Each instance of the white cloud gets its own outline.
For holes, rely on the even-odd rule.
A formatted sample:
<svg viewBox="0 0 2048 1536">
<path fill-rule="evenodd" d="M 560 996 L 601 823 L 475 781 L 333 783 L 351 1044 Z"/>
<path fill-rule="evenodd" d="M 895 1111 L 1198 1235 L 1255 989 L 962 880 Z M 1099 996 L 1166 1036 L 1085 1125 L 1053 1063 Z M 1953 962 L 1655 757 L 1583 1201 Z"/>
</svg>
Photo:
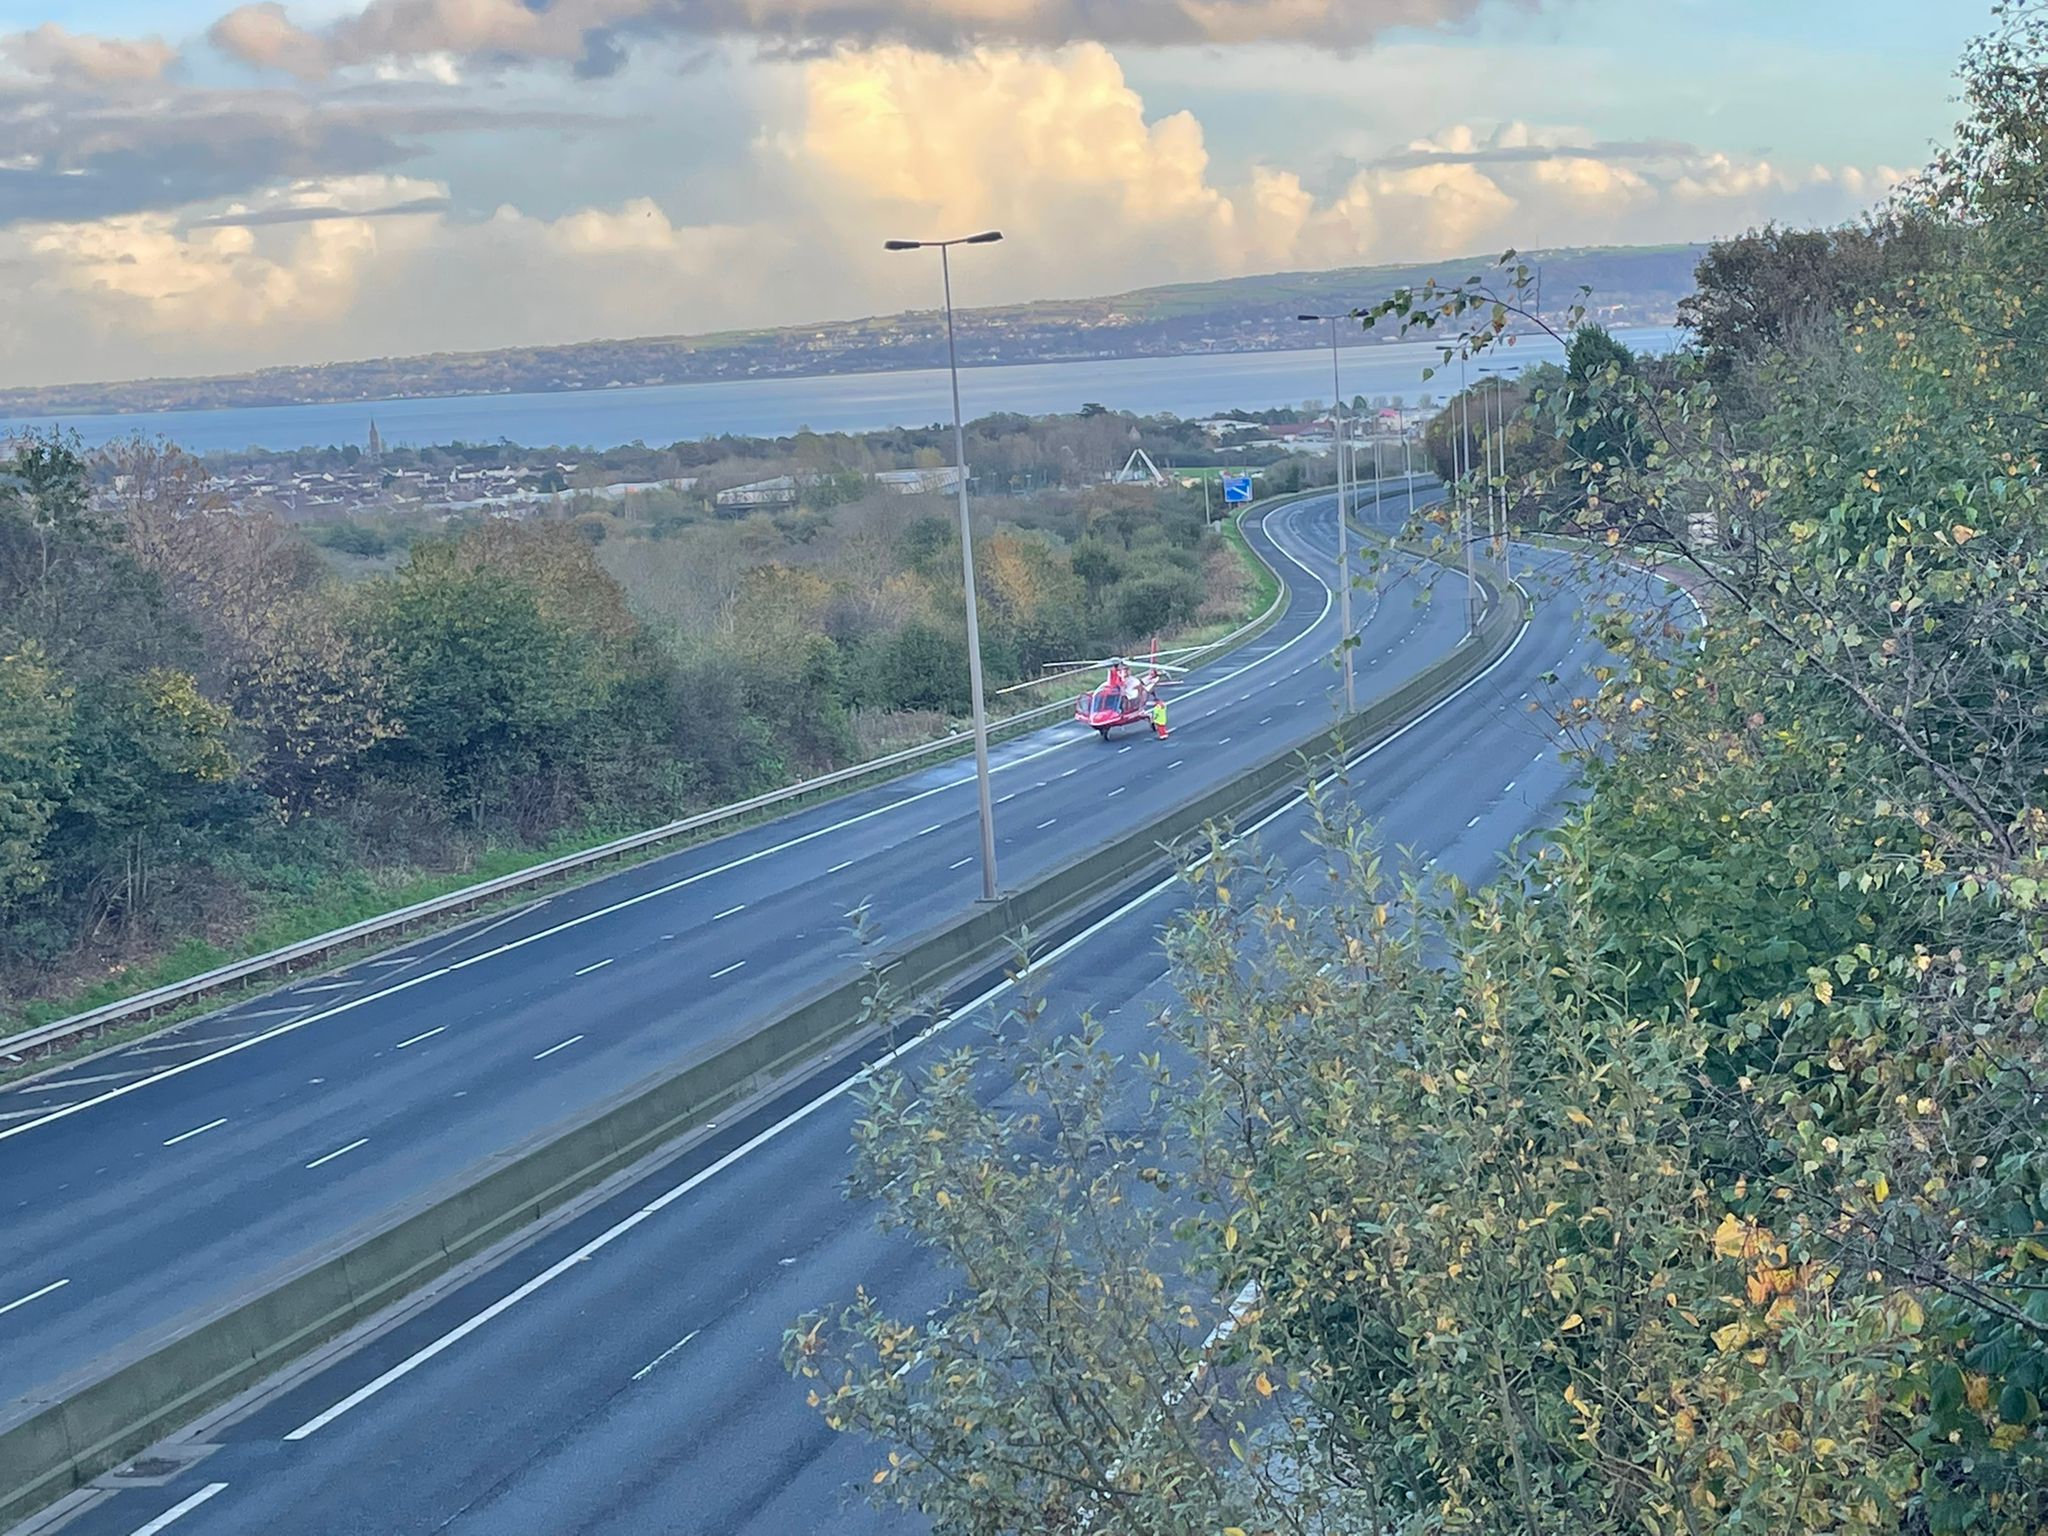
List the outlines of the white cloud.
<svg viewBox="0 0 2048 1536">
<path fill-rule="evenodd" d="M 1007 243 L 958 264 L 961 301 L 987 303 L 1274 269 L 1463 256 L 1504 247 L 1713 237 L 1774 217 L 1838 220 L 1873 200 L 1892 173 L 1881 167 L 1802 167 L 1669 145 L 1604 145 L 1570 125 L 1443 123 L 1321 193 L 1294 167 L 1256 164 L 1234 179 L 1218 175 L 1200 120 L 1185 111 L 1152 118 L 1109 49 L 1086 42 L 1051 51 L 984 49 L 945 55 L 891 46 L 775 66 L 763 94 L 784 114 L 747 149 L 752 198 L 743 221 L 686 218 L 681 199 L 636 195 L 543 218 L 509 203 L 483 219 L 450 214 L 443 184 L 385 174 L 303 179 L 236 202 L 97 220 L 19 225 L 0 235 L 0 264 L 22 279 L 0 287 L 0 370 L 23 381 L 233 368 L 267 363 L 707 330 L 930 306 L 937 281 L 928 259 L 883 254 L 882 239 L 1004 229 Z"/>
<path fill-rule="evenodd" d="M 596 61 L 605 70 L 616 67 L 620 37 L 737 38 L 800 54 L 845 47 L 910 46 L 949 53 L 984 47 L 1053 47 L 1083 41 L 1146 46 L 1231 45 L 1282 39 L 1332 49 L 1357 48 L 1397 28 L 1433 28 L 1467 22 L 1484 0 L 1068 0 L 549 0 L 376 0 L 324 27 L 300 26 L 276 0 L 261 0 L 228 13 L 212 31 L 217 46 L 245 62 L 307 74 L 438 52 L 500 63 L 506 60 Z M 1525 9 L 1539 9 L 1544 0 L 1509 0 Z"/>
<path fill-rule="evenodd" d="M 34 29 L 0 37 L 0 55 L 29 75 L 63 84 L 106 85 L 159 79 L 175 57 L 175 51 L 160 38 L 110 38 L 70 32 L 55 23 L 46 23 Z"/>
</svg>

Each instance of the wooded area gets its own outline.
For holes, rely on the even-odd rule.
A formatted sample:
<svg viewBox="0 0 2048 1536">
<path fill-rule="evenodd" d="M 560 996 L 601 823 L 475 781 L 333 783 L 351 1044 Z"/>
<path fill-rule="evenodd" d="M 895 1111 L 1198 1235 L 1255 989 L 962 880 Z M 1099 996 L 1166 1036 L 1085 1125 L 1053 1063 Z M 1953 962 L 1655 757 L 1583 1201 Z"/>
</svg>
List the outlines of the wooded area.
<svg viewBox="0 0 2048 1536">
<path fill-rule="evenodd" d="M 619 507 L 572 517 L 422 521 L 324 550 L 267 511 L 224 504 L 195 460 L 163 444 L 131 440 L 89 461 L 60 437 L 18 443 L 0 483 L 0 1003 L 74 1001 L 91 984 L 112 995 L 204 967 L 228 950 L 324 929 L 401 904 L 437 878 L 515 866 L 540 852 L 654 824 L 955 729 L 968 704 L 958 528 L 949 497 L 885 495 L 853 471 L 822 480 L 784 510 L 651 519 Z M 1253 584 L 1239 556 L 1207 526 L 1199 492 L 1102 485 L 980 504 L 977 536 L 984 660 L 992 688 L 1033 676 L 1042 662 L 1099 654 L 1242 619 Z"/>
<path fill-rule="evenodd" d="M 1112 1061 L 1089 1023 L 1063 1024 L 1000 1098 L 972 1055 L 876 1088 L 860 1126 L 856 1191 L 959 1280 L 946 1306 L 904 1314 L 873 1293 L 792 1327 L 787 1356 L 830 1425 L 875 1438 L 874 1495 L 923 1510 L 938 1532 L 1519 1533 L 1524 1536 L 2032 1533 L 2048 1530 L 2048 909 L 2048 220 L 2048 7 L 2013 4 L 1963 63 L 1967 119 L 1930 171 L 1855 231 L 1766 231 L 1715 246 L 1700 266 L 1692 353 L 1649 368 L 1588 332 L 1555 378 L 1531 381 L 1517 426 L 1526 512 L 1619 541 L 1624 528 L 1678 551 L 1709 599 L 1702 635 L 1595 605 L 1612 664 L 1560 713 L 1584 738 L 1585 806 L 1487 890 L 1420 888 L 1330 804 L 1319 822 L 1332 899 L 1315 906 L 1240 854 L 1203 869 L 1197 912 L 1169 941 L 1184 1005 L 1160 1021 L 1158 1055 Z M 1527 271 L 1511 254 L 1489 282 L 1400 295 L 1372 317 L 1485 354 L 1523 298 Z"/>
</svg>

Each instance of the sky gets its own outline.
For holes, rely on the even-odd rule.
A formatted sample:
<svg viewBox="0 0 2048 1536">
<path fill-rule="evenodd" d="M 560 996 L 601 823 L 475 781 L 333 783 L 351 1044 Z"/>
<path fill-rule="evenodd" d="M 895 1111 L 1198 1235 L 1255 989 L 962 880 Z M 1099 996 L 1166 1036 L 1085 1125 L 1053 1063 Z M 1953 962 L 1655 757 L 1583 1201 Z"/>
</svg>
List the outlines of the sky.
<svg viewBox="0 0 2048 1536">
<path fill-rule="evenodd" d="M 1696 241 L 1774 221 L 1821 225 L 1851 219 L 1924 162 L 1955 116 L 1953 62 L 1989 18 L 1989 0 L 254 0 L 0 0 L 0 385 L 235 371 L 259 366 L 801 323 L 931 306 L 937 277 L 928 255 L 886 255 L 882 240 L 1003 229 L 1005 242 L 963 253 L 954 277 L 963 305 L 1100 294 L 1156 283 L 1571 244 Z"/>
</svg>

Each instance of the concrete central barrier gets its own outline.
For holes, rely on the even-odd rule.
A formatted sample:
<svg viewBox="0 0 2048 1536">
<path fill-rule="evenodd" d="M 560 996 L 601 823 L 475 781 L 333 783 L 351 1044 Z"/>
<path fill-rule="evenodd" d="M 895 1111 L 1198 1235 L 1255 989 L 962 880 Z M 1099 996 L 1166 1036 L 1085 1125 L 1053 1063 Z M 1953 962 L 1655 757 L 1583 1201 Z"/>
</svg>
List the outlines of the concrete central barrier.
<svg viewBox="0 0 2048 1536">
<path fill-rule="evenodd" d="M 59 1383 L 0 1431 L 0 1521 L 13 1521 L 53 1502 L 191 1419 L 411 1294 L 443 1272 L 555 1212 L 573 1198 L 805 1064 L 820 1061 L 875 1031 L 872 978 L 867 973 L 821 989 L 743 1038 L 711 1047 L 597 1105 L 575 1126 L 496 1155 L 397 1212 L 382 1226 L 306 1256 L 302 1266 L 256 1296 L 185 1319 L 138 1344 L 131 1355 Z M 934 932 L 880 952 L 874 961 L 898 996 L 917 999 L 950 978 L 1000 959 L 1026 934 L 1042 934 L 1066 916 L 1172 862 L 1174 847 L 1211 824 L 1226 824 L 1280 800 L 1303 785 L 1307 763 L 1364 748 L 1410 722 L 1505 654 L 1527 617 L 1520 594 L 1489 573 L 1492 600 L 1479 631 L 1410 680 L 1305 745 L 1277 753 L 1256 768 Z"/>
</svg>

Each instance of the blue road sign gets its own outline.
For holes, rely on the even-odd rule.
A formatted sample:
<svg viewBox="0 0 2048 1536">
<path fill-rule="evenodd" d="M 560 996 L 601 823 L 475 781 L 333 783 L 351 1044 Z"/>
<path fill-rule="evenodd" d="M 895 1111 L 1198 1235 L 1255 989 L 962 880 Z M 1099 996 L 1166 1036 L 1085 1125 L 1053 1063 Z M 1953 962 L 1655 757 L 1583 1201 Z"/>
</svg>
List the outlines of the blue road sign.
<svg viewBox="0 0 2048 1536">
<path fill-rule="evenodd" d="M 1223 498 L 1226 504 L 1249 503 L 1252 499 L 1252 483 L 1250 475 L 1236 476 L 1226 474 L 1221 477 L 1223 492 Z"/>
</svg>

